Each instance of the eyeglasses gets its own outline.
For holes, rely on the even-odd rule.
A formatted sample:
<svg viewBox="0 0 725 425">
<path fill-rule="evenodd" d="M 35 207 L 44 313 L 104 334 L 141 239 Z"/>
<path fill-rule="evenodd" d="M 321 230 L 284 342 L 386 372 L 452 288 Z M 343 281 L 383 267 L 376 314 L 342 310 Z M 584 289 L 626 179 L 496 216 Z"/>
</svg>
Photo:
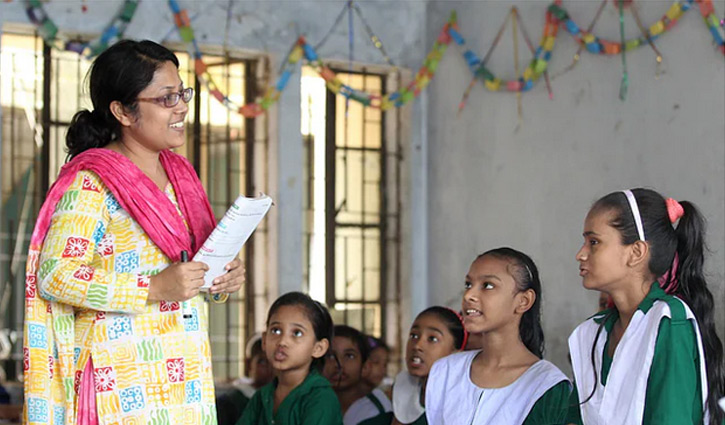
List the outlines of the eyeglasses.
<svg viewBox="0 0 725 425">
<path fill-rule="evenodd" d="M 194 93 L 194 88 L 189 87 L 177 92 L 169 93 L 163 96 L 150 98 L 137 98 L 138 101 L 148 101 L 152 102 L 159 103 L 168 108 L 175 107 L 182 99 L 185 103 L 189 103 L 193 97 Z"/>
</svg>

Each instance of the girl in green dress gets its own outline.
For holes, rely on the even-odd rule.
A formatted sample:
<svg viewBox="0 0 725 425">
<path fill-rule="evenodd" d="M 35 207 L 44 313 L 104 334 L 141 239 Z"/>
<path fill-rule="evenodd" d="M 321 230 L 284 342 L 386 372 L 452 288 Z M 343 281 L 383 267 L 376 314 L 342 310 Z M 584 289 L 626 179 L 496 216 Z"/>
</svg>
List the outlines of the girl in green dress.
<svg viewBox="0 0 725 425">
<path fill-rule="evenodd" d="M 267 321 L 267 329 L 263 336 L 263 348 L 275 374 L 275 379 L 254 394 L 237 425 L 342 425 L 342 416 L 340 406 L 328 380 L 318 373 L 317 369 L 328 350 L 334 332 L 333 323 L 328 311 L 323 305 L 313 300 L 307 295 L 297 292 L 293 292 L 280 296 L 270 308 Z"/>
</svg>

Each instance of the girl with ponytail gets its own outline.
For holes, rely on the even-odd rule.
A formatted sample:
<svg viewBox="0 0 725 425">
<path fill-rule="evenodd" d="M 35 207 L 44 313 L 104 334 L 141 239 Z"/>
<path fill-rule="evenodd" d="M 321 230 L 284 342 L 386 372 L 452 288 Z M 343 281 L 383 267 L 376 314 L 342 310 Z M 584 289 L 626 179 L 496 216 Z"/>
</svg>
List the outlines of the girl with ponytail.
<svg viewBox="0 0 725 425">
<path fill-rule="evenodd" d="M 557 367 L 542 358 L 544 349 L 544 337 L 540 322 L 541 310 L 541 285 L 536 264 L 525 254 L 510 248 L 499 248 L 483 253 L 473 262 L 466 277 L 462 306 L 465 329 L 472 334 L 482 334 L 482 349 L 453 354 L 434 363 L 428 378 L 425 397 L 427 422 L 435 425 L 462 424 L 480 425 L 509 424 L 562 424 L 566 417 L 570 387 L 568 379 Z"/>
<path fill-rule="evenodd" d="M 725 389 L 725 375 L 722 344 L 715 331 L 712 296 L 703 273 L 705 221 L 693 203 L 667 199 L 650 189 L 634 189 L 612 193 L 598 200 L 587 215 L 584 226 L 584 244 L 577 254 L 584 288 L 606 292 L 613 301 L 614 307 L 599 313 L 578 326 L 569 339 L 569 343 L 576 386 L 573 392 L 569 422 L 578 424 L 617 425 L 676 425 L 692 424 L 721 425 L 724 416 L 716 404 Z"/>
</svg>

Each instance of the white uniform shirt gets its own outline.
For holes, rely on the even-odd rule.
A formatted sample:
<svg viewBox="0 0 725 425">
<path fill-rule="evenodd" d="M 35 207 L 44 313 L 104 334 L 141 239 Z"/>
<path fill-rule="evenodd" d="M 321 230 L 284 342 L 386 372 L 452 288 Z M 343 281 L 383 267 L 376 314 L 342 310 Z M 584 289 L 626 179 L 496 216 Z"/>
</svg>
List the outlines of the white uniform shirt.
<svg viewBox="0 0 725 425">
<path fill-rule="evenodd" d="M 411 375 L 406 371 L 401 371 L 397 376 L 393 388 L 393 410 L 395 418 L 402 424 L 409 424 L 414 422 L 425 413 L 425 409 L 420 403 L 420 395 L 422 388 L 422 379 Z"/>
<path fill-rule="evenodd" d="M 535 363 L 515 381 L 506 387 L 489 389 L 479 387 L 472 382 L 470 374 L 472 362 L 480 350 L 457 353 L 440 359 L 432 367 L 426 387 L 426 415 L 429 425 L 519 425 L 523 423 L 536 402 L 550 389 L 563 381 L 568 381 L 567 377 L 555 366 L 544 359 Z"/>
<path fill-rule="evenodd" d="M 392 405 L 390 401 L 387 397 L 381 390 L 376 388 L 371 392 L 370 396 L 375 397 L 383 407 L 383 412 L 366 396 L 362 397 L 354 402 L 348 409 L 343 418 L 343 425 L 356 425 L 365 420 L 379 415 L 379 414 L 392 411 Z"/>
</svg>

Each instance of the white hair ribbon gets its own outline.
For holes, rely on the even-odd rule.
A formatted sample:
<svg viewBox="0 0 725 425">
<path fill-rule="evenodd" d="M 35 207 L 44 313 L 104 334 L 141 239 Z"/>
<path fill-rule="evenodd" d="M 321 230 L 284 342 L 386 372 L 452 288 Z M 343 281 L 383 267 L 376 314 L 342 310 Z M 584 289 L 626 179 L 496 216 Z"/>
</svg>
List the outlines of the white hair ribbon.
<svg viewBox="0 0 725 425">
<path fill-rule="evenodd" d="M 629 203 L 634 219 L 639 237 L 640 241 L 645 241 L 645 237 L 644 230 L 637 202 L 635 197 L 631 190 L 623 190 L 622 192 L 625 194 Z"/>
</svg>

